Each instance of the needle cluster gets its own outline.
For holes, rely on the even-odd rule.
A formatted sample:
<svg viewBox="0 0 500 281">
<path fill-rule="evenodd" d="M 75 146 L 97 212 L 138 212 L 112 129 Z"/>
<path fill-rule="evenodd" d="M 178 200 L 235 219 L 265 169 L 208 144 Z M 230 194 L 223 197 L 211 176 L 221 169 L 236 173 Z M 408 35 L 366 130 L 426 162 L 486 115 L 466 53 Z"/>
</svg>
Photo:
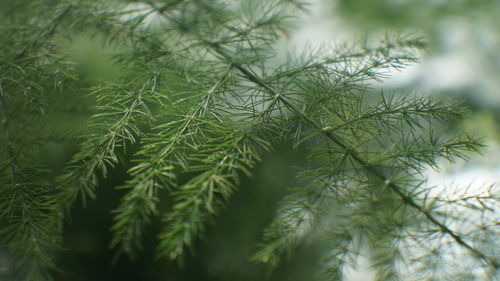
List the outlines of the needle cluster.
<svg viewBox="0 0 500 281">
<path fill-rule="evenodd" d="M 323 260 L 319 274 L 321 280 L 342 280 L 345 267 L 352 266 L 360 252 L 368 250 L 379 280 L 469 280 L 474 271 L 494 279 L 499 267 L 498 253 L 490 250 L 498 233 L 494 209 L 498 207 L 498 191 L 493 187 L 485 194 L 466 193 L 449 199 L 425 183 L 425 172 L 429 167 L 436 168 L 442 159 L 453 161 L 483 147 L 478 139 L 447 128 L 465 116 L 466 111 L 462 105 L 429 98 L 374 90 L 370 85 L 383 81 L 390 72 L 416 62 L 418 51 L 426 45 L 417 37 L 389 36 L 379 41 L 332 48 L 326 52 L 277 62 L 275 43 L 290 36 L 289 22 L 306 10 L 306 4 L 292 0 L 247 0 L 236 2 L 209 0 L 169 0 L 125 5 L 121 2 L 99 1 L 24 1 L 6 4 L 0 20 L 0 174 L 0 250 L 11 258 L 8 264 L 0 265 L 0 274 L 16 280 L 51 280 L 49 271 L 55 267 L 53 258 L 59 249 L 65 221 L 76 202 L 95 199 L 100 184 L 117 166 L 128 167 L 127 180 L 117 188 L 125 192 L 118 207 L 110 207 L 114 215 L 112 248 L 133 258 L 139 253 L 148 224 L 156 217 L 162 217 L 164 226 L 158 235 L 157 257 L 180 261 L 193 249 L 193 242 L 202 237 L 207 224 L 214 220 L 238 189 L 240 178 L 250 176 L 263 154 L 291 141 L 296 148 L 307 151 L 306 163 L 297 174 L 298 185 L 282 200 L 274 221 L 264 231 L 262 242 L 252 260 L 276 266 L 299 245 L 311 240 L 321 243 Z M 65 44 L 79 33 L 89 34 L 114 50 L 113 59 L 120 69 L 120 78 L 97 81 L 86 80 L 72 61 Z M 70 146 L 79 143 L 77 152 L 60 169 L 48 163 L 46 146 L 63 143 Z M 479 217 L 463 232 L 459 226 L 471 212 Z M 162 196 L 167 196 L 172 203 L 167 211 L 161 211 Z M 463 255 L 466 266 L 456 267 L 455 253 Z M 60 124 L 69 111 L 71 126 Z M 86 125 L 77 130 L 80 119 L 76 115 L 86 118 Z"/>
</svg>

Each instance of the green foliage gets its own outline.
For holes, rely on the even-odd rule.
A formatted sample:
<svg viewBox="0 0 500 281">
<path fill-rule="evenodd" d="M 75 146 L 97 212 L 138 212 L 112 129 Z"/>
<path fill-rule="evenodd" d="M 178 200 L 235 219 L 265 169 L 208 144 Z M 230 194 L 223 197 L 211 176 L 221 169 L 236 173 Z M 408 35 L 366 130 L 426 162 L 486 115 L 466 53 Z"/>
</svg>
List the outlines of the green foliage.
<svg viewBox="0 0 500 281">
<path fill-rule="evenodd" d="M 118 207 L 113 209 L 114 217 L 112 247 L 134 258 L 140 250 L 147 225 L 155 218 L 162 215 L 164 227 L 158 235 L 157 257 L 181 261 L 237 190 L 241 176 L 248 177 L 263 154 L 289 141 L 309 152 L 297 177 L 301 185 L 291 189 L 281 203 L 275 219 L 264 232 L 263 241 L 252 260 L 275 266 L 305 240 L 316 239 L 322 242 L 323 270 L 329 280 L 341 280 L 346 266 L 351 266 L 361 248 L 369 248 L 379 280 L 418 279 L 443 273 L 441 281 L 461 273 L 449 273 L 447 248 L 452 245 L 471 258 L 470 264 L 494 276 L 498 267 L 498 253 L 484 251 L 495 235 L 493 205 L 498 204 L 498 195 L 493 187 L 488 194 L 447 201 L 425 185 L 424 174 L 428 166 L 437 168 L 439 159 L 465 158 L 482 146 L 479 140 L 445 128 L 467 114 L 461 105 L 398 93 L 377 93 L 369 84 L 387 77 L 389 72 L 415 62 L 417 52 L 424 44 L 419 38 L 390 36 L 376 43 L 370 42 L 331 50 L 325 54 L 312 54 L 276 64 L 269 60 L 275 55 L 273 44 L 289 34 L 289 22 L 307 7 L 298 1 L 245 1 L 230 3 L 208 0 L 166 1 L 136 5 L 105 1 L 25 1 L 9 8 L 0 21 L 0 73 L 1 163 L 0 202 L 1 248 L 12 260 L 5 275 L 13 280 L 51 280 L 49 270 L 54 268 L 53 256 L 59 249 L 65 220 L 78 200 L 85 202 L 96 197 L 96 187 L 118 166 L 128 168 L 128 178 L 118 189 L 125 192 Z M 79 34 L 102 39 L 102 44 L 115 51 L 113 58 L 120 71 L 119 79 L 93 81 L 75 69 L 65 44 Z M 75 95 L 87 94 L 88 106 L 82 109 L 89 116 L 86 129 L 59 132 L 50 121 L 62 111 L 82 107 Z M 43 147 L 52 142 L 71 144 L 82 130 L 79 147 L 63 169 L 52 168 L 43 158 Z M 468 233 L 460 233 L 454 224 L 466 219 L 451 205 L 459 203 L 483 217 Z M 160 210 L 165 201 L 164 193 L 173 203 L 166 212 Z M 35 15 L 30 10 L 33 5 L 41 10 Z M 67 121 L 78 125 L 77 118 Z"/>
<path fill-rule="evenodd" d="M 357 24 L 367 28 L 379 28 L 382 26 L 401 28 L 410 27 L 418 27 L 427 31 L 433 31 L 433 25 L 447 17 L 470 17 L 481 21 L 485 20 L 491 23 L 489 15 L 495 15 L 498 11 L 498 2 L 487 0 L 441 1 L 426 0 L 418 1 L 402 1 L 384 0 L 376 3 L 366 0 L 339 0 L 336 8 L 343 14 L 353 18 Z M 477 17 L 480 13 L 483 17 Z"/>
</svg>

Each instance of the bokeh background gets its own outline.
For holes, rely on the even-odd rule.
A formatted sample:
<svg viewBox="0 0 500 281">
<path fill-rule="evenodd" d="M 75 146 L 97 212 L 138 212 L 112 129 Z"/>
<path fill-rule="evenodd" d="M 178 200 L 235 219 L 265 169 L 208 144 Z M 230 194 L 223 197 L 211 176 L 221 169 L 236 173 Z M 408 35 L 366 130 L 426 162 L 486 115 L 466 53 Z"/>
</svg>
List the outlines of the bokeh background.
<svg viewBox="0 0 500 281">
<path fill-rule="evenodd" d="M 440 171 L 429 170 L 429 185 L 438 185 L 444 189 L 460 189 L 470 185 L 479 189 L 500 181 L 500 17 L 500 0 L 316 0 L 309 2 L 310 13 L 297 20 L 294 31 L 275 46 L 280 53 L 288 51 L 299 53 L 328 46 L 370 38 L 382 37 L 388 34 L 411 34 L 420 36 L 428 42 L 427 50 L 421 53 L 420 63 L 394 73 L 382 84 L 374 84 L 373 88 L 382 87 L 387 91 L 413 92 L 417 95 L 442 95 L 449 99 L 463 100 L 471 109 L 471 115 L 460 126 L 472 135 L 483 136 L 487 145 L 482 154 L 473 156 L 470 160 L 456 163 L 442 163 Z M 72 213 L 72 220 L 65 229 L 64 245 L 66 249 L 57 260 L 63 272 L 55 272 L 56 280 L 73 281 L 87 280 L 102 281 L 134 281 L 138 280 L 157 281 L 266 281 L 296 281 L 311 280 L 317 263 L 314 239 L 301 247 L 274 271 L 270 272 L 266 266 L 249 262 L 249 257 L 255 252 L 263 229 L 271 220 L 280 198 L 295 184 L 293 166 L 301 166 L 301 153 L 289 154 L 289 147 L 285 146 L 265 156 L 254 172 L 254 178 L 244 178 L 240 189 L 219 219 L 209 227 L 203 240 L 199 240 L 192 255 L 179 265 L 155 260 L 156 235 L 160 227 L 160 221 L 156 221 L 149 227 L 142 255 L 133 261 L 123 256 L 119 257 L 109 248 L 112 217 L 110 210 L 117 206 L 122 193 L 113 188 L 127 180 L 124 168 L 117 168 L 98 188 L 97 199 L 86 206 L 77 206 Z M 120 69 L 113 65 L 112 55 L 120 50 L 100 45 L 99 40 L 81 34 L 64 43 L 78 69 L 85 78 L 82 82 L 91 85 L 99 80 L 119 77 Z M 360 257 L 358 269 L 350 268 L 345 279 L 352 281 L 370 281 L 371 276 L 366 259 Z M 69 145 L 65 150 L 47 148 L 53 170 L 61 170 L 61 165 L 75 150 Z M 73 117 L 72 126 L 80 108 L 67 109 Z M 85 122 L 85 101 L 82 100 L 81 123 Z M 151 25 L 159 24 L 153 13 L 148 20 Z M 129 5 L 145 5 L 135 1 Z M 56 123 L 66 126 L 60 118 Z"/>
</svg>

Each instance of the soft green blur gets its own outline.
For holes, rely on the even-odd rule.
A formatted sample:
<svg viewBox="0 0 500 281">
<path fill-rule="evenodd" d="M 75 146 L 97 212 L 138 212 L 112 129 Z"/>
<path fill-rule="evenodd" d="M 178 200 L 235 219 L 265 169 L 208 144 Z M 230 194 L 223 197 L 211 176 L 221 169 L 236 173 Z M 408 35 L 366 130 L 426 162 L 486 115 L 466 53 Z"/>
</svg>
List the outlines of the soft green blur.
<svg viewBox="0 0 500 281">
<path fill-rule="evenodd" d="M 401 86 L 428 92 L 432 94 L 442 94 L 455 98 L 465 98 L 475 113 L 488 112 L 494 115 L 497 125 L 500 119 L 500 82 L 498 78 L 500 74 L 500 20 L 500 1 L 490 0 L 465 0 L 461 1 L 443 0 L 427 0 L 411 1 L 389 0 L 380 1 L 358 0 L 326 0 L 324 4 L 329 4 L 331 17 L 339 19 L 357 33 L 358 36 L 372 33 L 403 32 L 421 34 L 430 44 L 430 50 L 422 56 L 421 64 L 413 78 L 412 82 Z M 490 131 L 484 134 L 491 135 Z"/>
</svg>

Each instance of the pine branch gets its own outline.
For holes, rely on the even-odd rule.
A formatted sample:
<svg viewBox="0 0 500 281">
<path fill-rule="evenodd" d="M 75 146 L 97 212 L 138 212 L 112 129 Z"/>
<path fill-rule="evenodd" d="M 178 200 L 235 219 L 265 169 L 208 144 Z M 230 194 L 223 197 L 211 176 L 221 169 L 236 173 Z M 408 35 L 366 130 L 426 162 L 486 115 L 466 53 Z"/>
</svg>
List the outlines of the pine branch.
<svg viewBox="0 0 500 281">
<path fill-rule="evenodd" d="M 24 109 L 29 106 L 23 104 L 22 87 L 18 87 L 22 80 L 27 80 L 30 86 L 42 88 L 35 79 L 40 75 L 30 75 L 34 72 L 29 65 L 32 61 L 43 61 L 36 54 L 42 46 L 47 44 L 61 23 L 71 11 L 72 6 L 67 6 L 60 10 L 55 17 L 32 38 L 18 51 L 12 57 L 6 58 L 6 63 L 0 67 L 0 108 L 2 124 L 2 142 L 5 154 L 2 158 L 2 164 L 1 173 L 4 178 L 0 183 L 0 219 L 2 228 L 0 232 L 1 241 L 12 261 L 7 269 L 8 273 L 26 280 L 51 280 L 49 269 L 54 268 L 53 256 L 56 251 L 60 249 L 61 228 L 57 206 L 58 202 L 55 198 L 52 185 L 45 179 L 48 173 L 33 163 L 28 146 L 34 145 L 30 142 L 26 144 L 18 142 L 20 137 L 24 142 L 18 128 L 25 127 L 31 128 L 35 124 L 23 125 L 15 114 L 22 114 L 27 115 L 26 120 L 34 116 L 40 118 L 46 111 L 46 104 L 32 106 L 37 109 L 34 113 Z M 28 94 L 28 89 L 24 89 L 24 97 Z M 9 73 L 10 69 L 21 74 Z M 8 76 L 17 77 L 12 79 Z"/>
<path fill-rule="evenodd" d="M 57 206 L 58 203 L 52 191 L 52 186 L 43 179 L 40 174 L 44 172 L 39 169 L 30 169 L 17 167 L 15 182 L 0 181 L 0 195 L 2 199 L 0 203 L 0 219 L 2 228 L 0 232 L 0 240 L 5 247 L 12 260 L 11 264 L 12 268 L 7 268 L 8 272 L 29 281 L 40 280 L 52 280 L 49 270 L 55 267 L 53 259 L 54 253 L 60 249 L 60 238 L 61 228 Z"/>
<path fill-rule="evenodd" d="M 290 254 L 307 236 L 313 230 L 319 225 L 320 218 L 320 214 L 324 212 L 331 196 L 335 193 L 334 182 L 340 182 L 341 180 L 334 176 L 326 176 L 318 171 L 304 171 L 299 177 L 305 182 L 310 181 L 305 188 L 298 188 L 282 200 L 281 207 L 277 212 L 277 216 L 265 231 L 263 241 L 258 252 L 250 260 L 269 264 L 272 268 L 278 265 L 281 257 L 285 254 Z"/>
<path fill-rule="evenodd" d="M 128 144 L 133 144 L 141 133 L 138 126 L 143 119 L 150 120 L 154 118 L 148 107 L 154 100 L 157 94 L 156 86 L 158 77 L 154 76 L 136 88 L 133 84 L 128 84 L 99 89 L 93 92 L 99 105 L 97 109 L 101 112 L 92 116 L 90 125 L 98 129 L 99 133 L 88 135 L 82 145 L 82 150 L 74 156 L 65 170 L 64 174 L 57 179 L 61 189 L 61 201 L 64 209 L 69 208 L 80 194 L 84 204 L 88 198 L 95 198 L 94 191 L 98 183 L 99 174 L 106 176 L 108 167 L 114 167 L 119 161 L 118 153 Z M 128 89 L 131 85 L 135 89 Z"/>
<path fill-rule="evenodd" d="M 301 56 L 299 63 L 288 62 L 278 67 L 272 65 L 273 45 L 281 37 L 289 37 L 287 22 L 305 8 L 305 4 L 295 0 L 245 1 L 236 7 L 225 2 L 173 0 L 161 5 L 148 0 L 146 8 L 130 8 L 118 2 L 61 3 L 29 2 L 37 7 L 48 5 L 45 13 L 31 20 L 29 12 L 0 21 L 8 23 L 0 39 L 14 44 L 2 48 L 0 72 L 1 163 L 0 198 L 0 237 L 13 261 L 12 277 L 33 280 L 50 280 L 49 270 L 54 268 L 52 256 L 59 246 L 63 217 L 79 197 L 85 202 L 95 196 L 98 185 L 119 163 L 127 167 L 129 179 L 119 188 L 127 191 L 114 213 L 112 246 L 134 258 L 142 246 L 144 231 L 155 216 L 163 215 L 164 227 L 159 235 L 158 257 L 180 261 L 237 190 L 241 175 L 250 176 L 262 153 L 292 138 L 296 147 L 307 147 L 307 168 L 297 176 L 303 186 L 295 188 L 282 202 L 277 217 L 264 233 L 264 240 L 253 260 L 276 265 L 301 242 L 321 240 L 323 260 L 327 278 L 340 281 L 346 266 L 352 265 L 364 247 L 368 247 L 380 280 L 396 279 L 410 271 L 423 279 L 428 268 L 438 278 L 447 277 L 447 268 L 440 268 L 438 257 L 453 245 L 477 258 L 470 266 L 490 268 L 492 277 L 499 267 L 495 254 L 487 249 L 496 233 L 490 216 L 498 197 L 492 193 L 448 199 L 416 180 L 428 166 L 437 167 L 436 159 L 466 158 L 469 151 L 477 151 L 482 143 L 471 137 L 444 137 L 441 126 L 464 115 L 465 111 L 457 104 L 446 105 L 429 98 L 412 98 L 383 94 L 378 98 L 371 96 L 370 82 L 385 80 L 390 70 L 399 69 L 416 61 L 414 51 L 423 45 L 420 39 L 386 39 L 379 45 L 344 46 L 322 58 L 314 54 Z M 97 104 L 88 124 L 91 131 L 83 137 L 79 150 L 56 179 L 58 186 L 51 186 L 52 176 L 43 169 L 40 147 L 56 139 L 66 141 L 70 138 L 43 131 L 50 119 L 34 120 L 61 105 L 51 104 L 50 93 L 75 77 L 60 42 L 64 31 L 90 33 L 114 48 L 114 60 L 126 73 L 118 81 L 94 87 L 91 95 Z M 468 222 L 459 208 L 477 210 L 480 217 L 468 231 L 456 231 L 455 224 Z M 174 201 L 171 210 L 162 215 L 157 209 L 163 202 L 160 190 L 167 190 Z M 159 15 L 163 16 L 161 28 L 148 24 L 149 20 Z M 85 81 L 71 85 L 83 92 Z M 139 150 L 129 158 L 130 148 Z M 184 182 L 178 182 L 184 175 L 190 177 Z M 410 253 L 412 247 L 424 250 Z"/>
<path fill-rule="evenodd" d="M 383 174 L 378 168 L 366 161 L 353 149 L 332 132 L 331 128 L 323 128 L 315 121 L 306 115 L 284 97 L 275 91 L 260 78 L 230 56 L 221 46 L 216 43 L 206 43 L 213 49 L 215 53 L 219 55 L 225 60 L 231 63 L 237 69 L 248 79 L 263 89 L 270 95 L 276 98 L 301 119 L 314 129 L 323 131 L 324 135 L 344 151 L 356 162 L 368 172 L 383 183 L 394 192 L 406 203 L 421 213 L 431 222 L 437 226 L 440 230 L 453 238 L 457 244 L 465 248 L 488 264 L 496 268 L 500 267 L 497 263 L 464 241 L 460 236 L 450 229 L 444 224 L 436 219 L 432 214 L 427 211 L 403 191 L 404 189 L 397 185 Z"/>
<path fill-rule="evenodd" d="M 24 47 L 13 56 L 12 61 L 15 62 L 21 59 L 30 51 L 31 51 L 44 41 L 49 39 L 54 33 L 56 29 L 60 24 L 64 18 L 68 15 L 73 8 L 72 4 L 67 6 L 67 7 L 63 8 L 59 14 L 50 22 L 50 24 L 41 29 L 40 33 L 33 39 L 27 43 Z M 3 75 L 9 68 L 15 65 L 11 63 L 5 65 L 0 68 L 0 75 Z"/>
<path fill-rule="evenodd" d="M 167 213 L 164 219 L 166 227 L 160 235 L 159 257 L 167 257 L 173 260 L 178 260 L 183 257 L 186 250 L 192 247 L 193 241 L 201 235 L 207 222 L 211 221 L 215 215 L 219 213 L 232 194 L 236 191 L 240 172 L 250 176 L 250 170 L 259 159 L 259 151 L 268 149 L 268 144 L 261 140 L 254 140 L 252 134 L 245 134 L 237 130 L 232 132 L 228 130 L 220 138 L 214 139 L 214 144 L 208 143 L 200 147 L 195 156 L 200 164 L 192 166 L 189 170 L 201 173 L 172 193 L 175 201 L 171 212 Z M 261 147 L 255 147 L 257 143 Z"/>
<path fill-rule="evenodd" d="M 183 103 L 191 104 L 195 100 L 194 108 L 190 106 L 188 114 L 171 116 L 173 121 L 152 128 L 158 134 L 152 134 L 144 140 L 145 144 L 137 154 L 144 159 L 128 171 L 134 177 L 125 183 L 122 189 L 129 189 L 128 193 L 123 197 L 121 205 L 115 211 L 115 223 L 112 229 L 115 233 L 111 246 L 118 247 L 133 258 L 137 249 L 141 248 L 142 229 L 149 221 L 152 215 L 156 215 L 156 204 L 158 200 L 158 190 L 166 188 L 171 190 L 177 186 L 174 171 L 180 168 L 187 169 L 189 160 L 187 159 L 186 150 L 193 149 L 197 150 L 206 141 L 203 134 L 220 131 L 225 132 L 217 120 L 209 120 L 218 114 L 215 111 L 217 98 L 222 92 L 223 87 L 228 81 L 228 75 L 231 68 L 227 68 L 221 78 L 217 80 L 213 86 L 193 98 L 180 99 L 172 105 L 167 105 L 163 112 L 171 112 L 174 108 L 183 108 Z"/>
</svg>

